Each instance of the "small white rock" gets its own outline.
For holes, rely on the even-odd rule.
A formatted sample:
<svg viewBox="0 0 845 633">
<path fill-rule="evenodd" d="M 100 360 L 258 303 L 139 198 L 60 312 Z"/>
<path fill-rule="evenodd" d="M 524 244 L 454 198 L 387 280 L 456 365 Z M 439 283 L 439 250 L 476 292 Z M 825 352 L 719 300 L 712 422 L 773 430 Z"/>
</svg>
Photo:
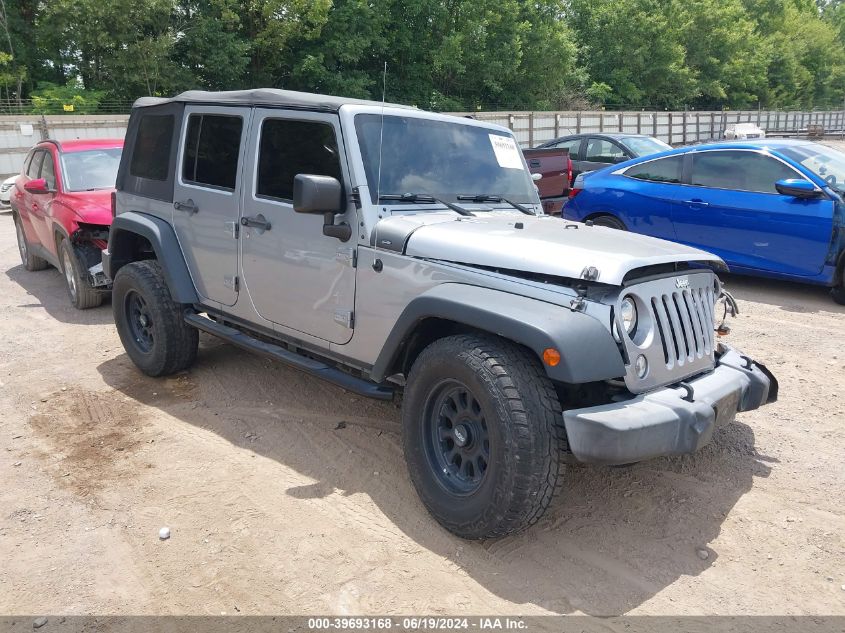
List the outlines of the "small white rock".
<svg viewBox="0 0 845 633">
<path fill-rule="evenodd" d="M 706 549 L 700 548 L 696 550 L 696 552 L 697 556 L 702 560 L 706 560 L 708 559 L 710 554 L 709 553 Z"/>
<path fill-rule="evenodd" d="M 169 539 L 171 534 L 170 529 L 169 527 L 162 527 L 159 532 L 159 537 L 161 540 L 165 540 Z"/>
</svg>

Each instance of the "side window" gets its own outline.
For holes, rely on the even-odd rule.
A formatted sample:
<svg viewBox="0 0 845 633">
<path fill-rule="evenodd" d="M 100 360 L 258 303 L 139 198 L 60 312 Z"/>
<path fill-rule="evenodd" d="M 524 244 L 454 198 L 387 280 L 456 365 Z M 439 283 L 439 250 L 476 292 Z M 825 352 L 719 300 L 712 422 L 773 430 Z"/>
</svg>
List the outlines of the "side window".
<svg viewBox="0 0 845 633">
<path fill-rule="evenodd" d="M 672 156 L 639 164 L 631 167 L 624 171 L 624 175 L 638 179 L 656 182 L 671 183 L 680 183 L 681 179 L 683 156 Z"/>
<path fill-rule="evenodd" d="M 53 156 L 48 152 L 43 152 L 44 156 L 41 170 L 40 177 L 44 179 L 49 190 L 56 190 L 56 181 Z"/>
<path fill-rule="evenodd" d="M 32 159 L 29 164 L 27 172 L 27 177 L 31 179 L 35 179 L 40 177 L 39 175 L 41 167 L 45 152 L 41 150 L 37 150 L 39 151 L 34 152 Z"/>
<path fill-rule="evenodd" d="M 800 177 L 795 170 L 775 159 L 755 152 L 741 151 L 706 151 L 693 154 L 691 184 L 696 186 L 752 192 L 777 193 L 775 184 L 779 179 Z"/>
<path fill-rule="evenodd" d="M 586 156 L 585 160 L 589 162 L 612 163 L 620 162 L 626 158 L 625 154 L 621 147 L 607 140 L 595 138 L 591 138 L 587 145 Z"/>
<path fill-rule="evenodd" d="M 337 144 L 333 127 L 329 124 L 316 122 L 276 119 L 266 119 L 262 126 L 258 163 L 258 171 L 256 192 L 258 196 L 292 201 L 294 179 L 297 174 L 310 174 L 330 176 L 341 180 L 341 171 Z"/>
<path fill-rule="evenodd" d="M 26 156 L 21 173 L 28 176 L 30 166 L 36 152 L 31 150 L 27 156 Z"/>
<path fill-rule="evenodd" d="M 570 159 L 576 160 L 578 151 L 582 140 L 581 138 L 576 138 L 559 142 L 552 147 L 562 149 L 567 149 L 569 153 Z"/>
<path fill-rule="evenodd" d="M 199 114 L 192 114 L 189 118 L 183 157 L 182 174 L 183 181 L 233 191 L 236 183 L 243 119 L 238 116 Z"/>
<path fill-rule="evenodd" d="M 169 176 L 171 145 L 175 120 L 174 115 L 144 115 L 141 119 L 134 143 L 134 147 L 129 170 L 131 176 L 164 182 Z"/>
</svg>

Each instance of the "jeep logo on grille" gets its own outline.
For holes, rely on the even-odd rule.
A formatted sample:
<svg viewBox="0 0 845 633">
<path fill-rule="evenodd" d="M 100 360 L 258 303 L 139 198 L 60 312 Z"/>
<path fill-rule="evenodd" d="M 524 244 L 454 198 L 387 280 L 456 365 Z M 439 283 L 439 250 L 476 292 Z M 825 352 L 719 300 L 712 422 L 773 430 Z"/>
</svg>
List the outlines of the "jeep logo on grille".
<svg viewBox="0 0 845 633">
<path fill-rule="evenodd" d="M 678 277 L 675 281 L 676 288 L 681 289 L 685 289 L 689 288 L 689 277 Z"/>
</svg>

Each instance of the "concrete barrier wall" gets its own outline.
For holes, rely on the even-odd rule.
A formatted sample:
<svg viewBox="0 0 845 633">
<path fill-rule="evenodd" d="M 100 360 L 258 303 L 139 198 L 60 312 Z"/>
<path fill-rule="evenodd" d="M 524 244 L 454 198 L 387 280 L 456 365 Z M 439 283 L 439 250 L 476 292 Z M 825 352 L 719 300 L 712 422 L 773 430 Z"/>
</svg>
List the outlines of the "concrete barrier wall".
<svg viewBox="0 0 845 633">
<path fill-rule="evenodd" d="M 95 138 L 124 138 L 129 115 L 57 115 L 53 116 L 23 115 L 2 115 L 0 119 L 0 175 L 5 176 L 11 175 L 20 171 L 24 158 L 31 147 L 42 140 L 49 138 L 60 140 Z"/>
</svg>

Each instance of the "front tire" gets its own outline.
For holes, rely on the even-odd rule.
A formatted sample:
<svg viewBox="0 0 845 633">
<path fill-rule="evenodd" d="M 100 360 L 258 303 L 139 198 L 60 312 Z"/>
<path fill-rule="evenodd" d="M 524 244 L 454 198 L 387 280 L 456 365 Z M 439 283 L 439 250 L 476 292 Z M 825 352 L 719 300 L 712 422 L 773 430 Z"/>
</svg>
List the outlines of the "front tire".
<svg viewBox="0 0 845 633">
<path fill-rule="evenodd" d="M 36 256 L 32 254 L 30 246 L 26 238 L 20 218 L 16 213 L 14 216 L 14 221 L 19 252 L 22 264 L 27 271 L 39 271 L 47 268 L 48 262 L 42 258 Z"/>
<path fill-rule="evenodd" d="M 115 322 L 120 337 L 128 356 L 143 373 L 154 377 L 171 374 L 190 367 L 196 359 L 198 343 L 198 331 L 184 322 L 183 313 L 185 306 L 174 301 L 171 296 L 159 263 L 153 259 L 128 264 L 119 269 L 113 284 L 112 302 Z"/>
<path fill-rule="evenodd" d="M 66 238 L 60 241 L 58 252 L 61 268 L 65 281 L 67 292 L 73 306 L 81 310 L 100 306 L 103 301 L 103 294 L 91 287 L 87 279 L 87 271 L 81 263 L 73 246 Z"/>
<path fill-rule="evenodd" d="M 555 389 L 536 357 L 520 346 L 492 336 L 467 334 L 448 337 L 434 342 L 419 355 L 409 374 L 403 402 L 403 447 L 412 482 L 427 509 L 444 528 L 461 537 L 471 539 L 499 537 L 524 529 L 538 521 L 548 507 L 562 476 L 561 452 L 566 449 L 561 408 Z"/>
</svg>

